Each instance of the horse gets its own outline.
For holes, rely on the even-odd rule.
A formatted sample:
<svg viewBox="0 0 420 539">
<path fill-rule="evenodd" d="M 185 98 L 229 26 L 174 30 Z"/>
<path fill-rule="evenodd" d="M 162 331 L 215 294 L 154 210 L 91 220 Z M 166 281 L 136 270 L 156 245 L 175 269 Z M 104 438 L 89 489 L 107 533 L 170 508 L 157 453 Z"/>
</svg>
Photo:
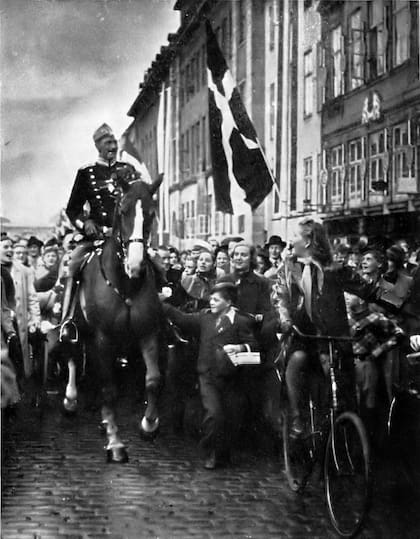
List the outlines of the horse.
<svg viewBox="0 0 420 539">
<path fill-rule="evenodd" d="M 147 253 L 147 244 L 154 216 L 153 196 L 162 181 L 161 176 L 150 185 L 138 179 L 119 188 L 111 234 L 102 245 L 90 254 L 79 281 L 78 300 L 83 319 L 88 331 L 83 331 L 87 360 L 102 390 L 102 404 L 101 408 L 102 424 L 106 432 L 108 443 L 106 447 L 108 462 L 124 463 L 128 461 L 128 453 L 118 434 L 114 409 L 116 397 L 116 390 L 113 380 L 113 369 L 117 355 L 121 350 L 121 343 L 134 338 L 140 349 L 145 366 L 146 409 L 139 425 L 141 434 L 150 437 L 155 436 L 159 427 L 158 398 L 161 376 L 158 360 L 158 337 L 161 329 L 162 311 L 157 292 L 156 274 Z M 74 359 L 68 359 L 69 375 L 63 403 L 65 411 L 74 412 L 77 405 L 76 368 Z"/>
</svg>

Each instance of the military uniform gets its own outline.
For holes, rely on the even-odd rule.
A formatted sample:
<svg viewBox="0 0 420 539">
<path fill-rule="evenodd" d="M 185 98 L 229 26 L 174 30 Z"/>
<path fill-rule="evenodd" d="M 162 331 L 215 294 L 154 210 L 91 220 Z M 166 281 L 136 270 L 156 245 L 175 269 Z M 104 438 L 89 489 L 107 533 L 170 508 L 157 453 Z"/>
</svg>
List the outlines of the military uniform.
<svg viewBox="0 0 420 539">
<path fill-rule="evenodd" d="M 60 340 L 64 339 L 73 343 L 77 338 L 77 331 L 72 320 L 73 312 L 68 313 L 70 306 L 73 302 L 73 295 L 74 291 L 73 278 L 77 273 L 86 254 L 92 252 L 96 233 L 100 236 L 105 232 L 104 227 L 111 229 L 113 224 L 118 187 L 138 178 L 138 174 L 132 165 L 123 162 L 106 160 L 102 155 L 98 145 L 99 141 L 105 137 L 116 142 L 111 129 L 107 124 L 102 124 L 93 135 L 93 139 L 100 153 L 96 163 L 79 168 L 66 210 L 67 215 L 74 226 L 79 230 L 87 234 L 86 240 L 72 251 L 68 267 L 68 276 L 64 295 L 62 319 L 62 327 L 60 335 Z M 109 151 L 110 155 L 116 153 L 117 148 L 115 143 L 115 148 Z"/>
<path fill-rule="evenodd" d="M 121 182 L 137 178 L 135 170 L 133 166 L 127 163 L 117 161 L 110 165 L 102 159 L 98 158 L 97 162 L 83 167 L 79 169 L 75 181 L 67 207 L 66 212 L 70 220 L 75 227 L 82 230 L 85 220 L 89 219 L 93 220 L 98 227 L 112 227 L 116 200 L 117 188 Z M 89 203 L 89 212 L 85 211 L 86 203 Z"/>
</svg>

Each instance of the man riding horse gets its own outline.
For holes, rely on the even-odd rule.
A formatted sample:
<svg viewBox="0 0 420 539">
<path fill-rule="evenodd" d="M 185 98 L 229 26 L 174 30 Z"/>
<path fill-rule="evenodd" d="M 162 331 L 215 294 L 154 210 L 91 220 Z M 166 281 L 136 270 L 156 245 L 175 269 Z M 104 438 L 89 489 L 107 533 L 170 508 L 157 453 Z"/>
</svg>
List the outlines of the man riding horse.
<svg viewBox="0 0 420 539">
<path fill-rule="evenodd" d="M 118 190 L 122 182 L 139 179 L 139 175 L 131 164 L 116 160 L 118 148 L 117 141 L 110 127 L 104 123 L 93 133 L 93 139 L 99 154 L 96 162 L 82 167 L 78 171 L 66 210 L 67 215 L 75 228 L 84 234 L 85 240 L 72 253 L 69 268 L 69 276 L 66 283 L 66 288 L 63 301 L 61 339 L 72 342 L 77 341 L 77 330 L 73 320 L 73 304 L 75 292 L 74 280 L 85 258 L 94 248 L 94 242 L 109 234 L 112 227 Z"/>
<path fill-rule="evenodd" d="M 159 363 L 159 340 L 162 324 L 162 310 L 157 291 L 159 276 L 156 272 L 156 262 L 151 259 L 147 247 L 155 212 L 153 198 L 162 180 L 162 175 L 151 184 L 145 183 L 130 164 L 116 161 L 117 143 L 108 125 L 104 124 L 94 134 L 94 141 L 99 153 L 96 163 L 79 169 L 66 211 L 73 225 L 85 234 L 85 241 L 73 251 L 69 265 L 69 278 L 66 286 L 61 333 L 61 342 L 77 342 L 78 331 L 72 317 L 78 299 L 84 328 L 84 339 L 87 361 L 95 374 L 94 382 L 101 389 L 102 401 L 101 416 L 108 438 L 107 453 L 109 462 L 126 462 L 128 457 L 123 442 L 119 437 L 115 414 L 116 390 L 113 369 L 116 357 L 124 351 L 127 344 L 133 344 L 141 356 L 146 369 L 145 376 L 146 407 L 139 425 L 140 432 L 149 438 L 156 434 L 159 426 L 158 401 L 161 378 Z M 74 359 L 70 356 L 68 361 L 69 378 L 63 403 L 66 412 L 74 412 L 77 405 L 77 394 Z M 77 278 L 78 286 L 72 286 Z"/>
</svg>

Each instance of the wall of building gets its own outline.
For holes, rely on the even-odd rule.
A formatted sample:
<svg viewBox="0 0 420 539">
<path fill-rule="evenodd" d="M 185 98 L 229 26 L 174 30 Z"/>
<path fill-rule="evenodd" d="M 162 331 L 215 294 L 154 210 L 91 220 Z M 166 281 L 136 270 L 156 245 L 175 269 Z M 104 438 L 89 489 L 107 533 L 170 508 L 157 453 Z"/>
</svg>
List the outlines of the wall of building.
<svg viewBox="0 0 420 539">
<path fill-rule="evenodd" d="M 331 229 L 338 234 L 346 231 L 350 234 L 379 234 L 382 227 L 382 233 L 390 236 L 401 233 L 401 228 L 394 219 L 393 214 L 413 212 L 420 210 L 419 191 L 420 103 L 418 2 L 383 2 L 376 0 L 372 3 L 360 2 L 330 4 L 323 1 L 322 41 L 325 47 L 326 66 L 330 75 L 327 86 L 327 100 L 323 108 L 322 121 L 322 133 L 328 177 L 327 220 L 331 221 Z M 343 57 L 341 63 L 341 72 L 335 68 L 333 58 L 333 31 L 341 28 Z M 411 234 L 412 220 L 407 217 L 407 233 Z M 383 50 L 383 54 L 372 54 L 373 46 Z M 406 17 L 403 27 L 405 31 L 399 31 L 401 17 Z M 342 79 L 341 90 L 337 91 L 337 81 L 337 77 Z M 383 28 L 378 32 L 376 26 L 382 24 Z M 355 39 L 361 37 L 360 44 Z"/>
<path fill-rule="evenodd" d="M 180 248 L 190 248 L 196 240 L 215 236 L 220 240 L 227 235 L 238 235 L 256 244 L 263 244 L 269 235 L 278 234 L 287 239 L 293 236 L 299 221 L 305 216 L 328 220 L 333 235 L 360 234 L 373 229 L 373 216 L 376 229 L 380 221 L 376 217 L 385 216 L 387 229 L 404 227 L 402 220 L 386 220 L 386 215 L 419 211 L 420 105 L 418 3 L 410 2 L 410 47 L 406 54 L 407 58 L 396 67 L 392 63 L 393 18 L 404 3 L 384 0 L 383 12 L 390 22 L 387 50 L 388 67 L 383 74 L 356 82 L 355 50 L 363 60 L 363 70 L 372 69 L 373 56 L 366 48 L 372 39 L 372 12 L 381 13 L 382 0 L 344 2 L 324 0 L 245 0 L 216 2 L 179 0 L 176 5 L 182 12 L 182 24 L 176 35 L 172 36 L 167 51 L 160 54 L 149 70 L 139 97 L 148 97 L 147 105 L 135 112 L 142 152 L 152 176 L 156 160 L 156 142 L 153 137 L 159 103 L 157 92 L 149 92 L 152 78 L 165 80 L 171 94 L 170 148 L 171 162 L 168 193 L 170 222 L 165 239 Z M 276 187 L 254 213 L 243 200 L 244 194 L 237 184 L 231 186 L 234 216 L 216 213 L 208 135 L 208 95 L 206 69 L 204 15 L 210 20 L 247 109 L 256 129 L 277 183 Z M 388 181 L 385 191 L 373 190 L 369 176 L 372 169 L 371 149 L 372 135 L 383 131 L 386 148 L 381 159 Z M 373 101 L 380 110 L 378 117 L 362 121 L 363 114 L 371 114 Z M 333 42 L 332 33 L 341 24 L 343 36 Z M 397 166 L 410 171 L 407 177 L 398 177 L 395 172 Z M 335 72 L 340 74 L 342 87 L 336 87 Z M 336 48 L 342 48 L 342 57 L 337 62 Z M 396 136 L 400 139 L 399 147 L 395 147 Z M 337 195 L 338 183 L 343 193 Z"/>
</svg>

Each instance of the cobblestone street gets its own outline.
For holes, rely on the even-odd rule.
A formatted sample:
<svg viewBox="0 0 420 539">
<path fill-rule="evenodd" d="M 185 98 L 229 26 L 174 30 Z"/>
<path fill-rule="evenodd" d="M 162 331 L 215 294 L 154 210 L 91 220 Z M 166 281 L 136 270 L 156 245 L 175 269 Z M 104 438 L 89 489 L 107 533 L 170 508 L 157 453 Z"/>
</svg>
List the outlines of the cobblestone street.
<svg viewBox="0 0 420 539">
<path fill-rule="evenodd" d="M 320 486 L 310 486 L 304 496 L 292 494 L 286 486 L 281 461 L 272 457 L 257 457 L 249 453 L 241 454 L 238 463 L 232 467 L 211 472 L 202 469 L 196 441 L 170 435 L 170 428 L 164 425 L 160 436 L 153 442 L 144 442 L 138 435 L 134 400 L 121 402 L 121 433 L 128 446 L 130 462 L 123 466 L 105 464 L 104 442 L 98 427 L 98 414 L 81 410 L 77 416 L 71 418 L 62 416 L 57 401 L 50 402 L 43 414 L 28 407 L 22 410 L 3 435 L 3 480 L 2 535 L 3 539 L 108 537 L 119 538 L 208 538 L 334 537 L 328 522 Z M 390 474 L 384 472 L 382 463 L 375 475 L 374 501 L 367 525 L 361 536 L 368 538 L 418 538 L 419 524 L 415 513 L 418 499 L 406 486 L 396 487 Z"/>
</svg>

